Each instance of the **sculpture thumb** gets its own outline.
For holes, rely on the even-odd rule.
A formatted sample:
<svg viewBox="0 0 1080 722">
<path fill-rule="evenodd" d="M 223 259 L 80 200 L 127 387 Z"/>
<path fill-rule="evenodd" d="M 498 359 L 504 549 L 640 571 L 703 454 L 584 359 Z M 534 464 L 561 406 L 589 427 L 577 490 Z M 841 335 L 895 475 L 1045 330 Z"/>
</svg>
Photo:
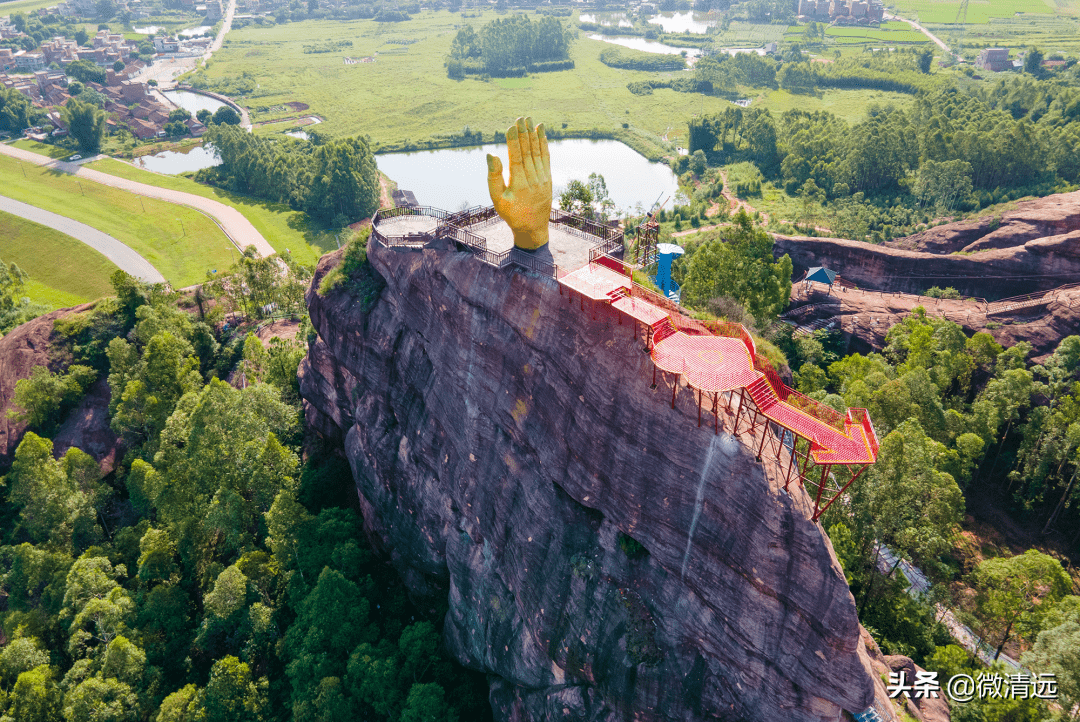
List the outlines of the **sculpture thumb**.
<svg viewBox="0 0 1080 722">
<path fill-rule="evenodd" d="M 499 204 L 506 189 L 506 187 L 502 173 L 502 164 L 498 157 L 489 154 L 487 155 L 488 173 L 488 186 L 491 199 L 494 204 Z"/>
</svg>

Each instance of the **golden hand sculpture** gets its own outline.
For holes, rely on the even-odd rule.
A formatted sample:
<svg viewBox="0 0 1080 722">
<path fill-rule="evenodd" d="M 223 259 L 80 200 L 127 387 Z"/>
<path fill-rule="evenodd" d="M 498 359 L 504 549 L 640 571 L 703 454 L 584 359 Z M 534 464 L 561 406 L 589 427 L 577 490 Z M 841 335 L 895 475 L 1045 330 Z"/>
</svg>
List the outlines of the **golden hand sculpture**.
<svg viewBox="0 0 1080 722">
<path fill-rule="evenodd" d="M 513 231 L 515 247 L 531 250 L 539 248 L 548 243 L 548 226 L 552 203 L 552 187 L 549 152 L 543 124 L 534 127 L 531 118 L 519 118 L 506 132 L 510 169 L 509 186 L 504 182 L 501 159 L 487 154 L 489 192 L 497 213 Z"/>
</svg>

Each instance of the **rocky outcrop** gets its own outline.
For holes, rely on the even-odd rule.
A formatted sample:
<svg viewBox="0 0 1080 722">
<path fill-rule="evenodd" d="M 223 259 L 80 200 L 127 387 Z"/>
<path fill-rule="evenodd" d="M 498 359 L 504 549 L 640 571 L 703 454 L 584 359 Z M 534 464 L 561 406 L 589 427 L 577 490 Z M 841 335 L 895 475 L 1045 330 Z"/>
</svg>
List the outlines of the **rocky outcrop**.
<svg viewBox="0 0 1080 722">
<path fill-rule="evenodd" d="M 108 410 L 111 397 L 111 392 L 107 378 L 103 376 L 90 388 L 77 407 L 70 412 L 66 420 L 54 436 L 54 455 L 58 458 L 74 446 L 93 457 L 99 464 L 103 474 L 112 473 L 123 454 L 123 444 L 111 428 Z"/>
<path fill-rule="evenodd" d="M 93 304 L 85 304 L 74 308 L 62 309 L 41 316 L 17 327 L 0 339 L 0 470 L 6 470 L 26 429 L 26 424 L 7 416 L 14 398 L 15 384 L 21 379 L 29 378 L 34 367 L 44 366 L 55 372 L 62 364 L 55 354 L 53 322 L 57 319 L 88 310 Z"/>
<path fill-rule="evenodd" d="M 969 255 L 942 255 L 934 252 L 908 250 L 844 239 L 775 235 L 774 256 L 789 254 L 795 268 L 793 278 L 798 279 L 808 267 L 824 266 L 835 270 L 845 279 L 863 287 L 897 292 L 920 293 L 933 286 L 956 288 L 962 295 L 982 297 L 991 300 L 1045 290 L 1080 280 L 1080 230 L 1067 233 L 1031 239 L 1007 247 L 973 252 Z"/>
<path fill-rule="evenodd" d="M 959 252 L 973 252 L 1017 246 L 1036 239 L 1069 234 L 1080 229 L 1080 191 L 1062 194 L 1056 194 L 1042 198 L 1018 202 L 1013 209 L 1005 211 L 998 215 L 986 215 L 975 219 L 937 226 L 917 234 L 885 243 L 894 248 L 944 254 Z"/>
<path fill-rule="evenodd" d="M 491 702 L 498 720 L 740 720 L 798 722 L 836 721 L 841 710 L 861 712 L 882 692 L 861 637 L 853 600 L 825 533 L 809 519 L 810 502 L 800 488 L 788 496 L 735 437 L 696 426 L 696 410 L 685 387 L 671 410 L 671 386 L 650 390 L 652 366 L 629 326 L 569 303 L 554 281 L 517 270 L 490 268 L 466 254 L 434 251 L 399 253 L 371 245 L 367 257 L 388 284 L 370 312 L 346 290 L 307 297 L 318 338 L 301 367 L 301 387 L 311 425 L 345 445 L 369 536 L 388 555 L 414 596 L 449 599 L 443 642 L 458 661 L 491 675 Z M 324 256 L 313 280 L 312 290 L 341 256 Z"/>
</svg>

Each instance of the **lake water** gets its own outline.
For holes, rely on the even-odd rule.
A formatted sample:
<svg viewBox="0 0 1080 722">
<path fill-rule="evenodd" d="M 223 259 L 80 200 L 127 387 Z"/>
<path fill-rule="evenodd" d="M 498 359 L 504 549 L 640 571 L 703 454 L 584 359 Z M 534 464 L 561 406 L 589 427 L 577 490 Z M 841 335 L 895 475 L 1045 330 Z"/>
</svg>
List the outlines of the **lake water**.
<svg viewBox="0 0 1080 722">
<path fill-rule="evenodd" d="M 177 35 L 188 37 L 198 35 L 202 35 L 211 31 L 213 26 L 198 26 L 180 31 Z"/>
<path fill-rule="evenodd" d="M 686 12 L 682 13 L 672 12 L 664 12 L 649 18 L 648 22 L 662 27 L 665 32 L 680 33 L 687 32 L 701 34 L 706 34 L 711 26 L 719 25 L 719 18 L 705 13 Z"/>
<path fill-rule="evenodd" d="M 225 103 L 210 97 L 195 93 L 183 90 L 176 91 L 166 91 L 162 94 L 172 102 L 194 114 L 204 109 L 214 112 L 219 108 L 225 106 Z"/>
<path fill-rule="evenodd" d="M 639 203 L 647 209 L 661 196 L 673 196 L 677 191 L 677 178 L 667 165 L 650 161 L 623 143 L 611 140 L 567 139 L 551 141 L 549 145 L 555 198 L 573 180 L 587 181 L 589 174 L 595 172 L 604 176 L 610 196 L 617 209 L 629 209 Z M 400 189 L 414 191 L 419 203 L 451 211 L 470 206 L 490 204 L 487 182 L 486 153 L 493 153 L 502 159 L 505 177 L 508 162 L 505 144 L 490 144 L 479 147 L 376 155 L 378 168 L 400 185 Z"/>
<path fill-rule="evenodd" d="M 669 46 L 654 40 L 648 40 L 642 37 L 626 36 L 607 36 L 596 34 L 590 34 L 587 38 L 603 41 L 633 49 L 652 53 L 677 55 L 685 51 L 688 58 L 695 58 L 701 55 L 701 50 L 697 48 Z"/>
<path fill-rule="evenodd" d="M 191 172 L 221 164 L 221 162 L 212 146 L 194 146 L 180 151 L 166 151 L 150 156 L 143 156 L 135 161 L 136 165 L 147 170 L 165 174 L 179 174 L 185 172 Z"/>
<path fill-rule="evenodd" d="M 154 25 L 140 28 L 138 27 L 132 29 L 135 33 L 151 35 L 149 34 L 155 34 L 164 28 L 160 26 L 152 26 Z"/>
<path fill-rule="evenodd" d="M 588 22 L 597 23 L 601 25 L 627 27 L 632 27 L 633 23 L 625 13 L 598 13 L 594 14 L 586 13 L 581 13 L 579 19 L 583 22 Z"/>
</svg>

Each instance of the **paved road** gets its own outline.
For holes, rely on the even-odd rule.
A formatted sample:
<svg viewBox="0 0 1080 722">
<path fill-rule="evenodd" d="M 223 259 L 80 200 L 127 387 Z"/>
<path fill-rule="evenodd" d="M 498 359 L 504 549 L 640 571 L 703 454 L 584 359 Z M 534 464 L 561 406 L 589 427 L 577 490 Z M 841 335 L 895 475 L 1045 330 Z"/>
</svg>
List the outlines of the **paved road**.
<svg viewBox="0 0 1080 722">
<path fill-rule="evenodd" d="M 937 603 L 936 609 L 943 624 L 948 628 L 954 639 L 970 652 L 976 652 L 979 658 L 989 666 L 994 660 L 995 648 L 979 640 L 969 627 L 960 622 L 952 611 Z M 880 553 L 878 557 L 878 570 L 884 573 L 889 573 L 899 564 L 899 568 L 910 583 L 907 591 L 913 598 L 918 598 L 930 591 L 931 582 L 919 569 L 907 561 L 900 559 L 885 544 L 880 544 Z M 1017 661 L 1003 653 L 997 659 L 1015 670 L 1019 671 L 1023 668 Z"/>
<path fill-rule="evenodd" d="M 0 210 L 36 223 L 49 227 L 74 238 L 97 250 L 122 270 L 146 282 L 153 283 L 165 283 L 165 278 L 148 261 L 135 251 L 117 239 L 83 223 L 71 219 L 4 196 L 0 196 Z"/>
<path fill-rule="evenodd" d="M 944 52 L 951 55 L 953 51 L 941 40 L 924 27 L 917 22 L 897 15 L 884 13 L 884 20 L 895 20 L 905 22 L 915 29 L 921 32 L 940 47 Z"/>
<path fill-rule="evenodd" d="M 213 218 L 237 248 L 242 250 L 249 246 L 254 246 L 259 256 L 269 256 L 275 253 L 274 249 L 246 218 L 236 209 L 214 200 L 184 192 L 166 189 L 122 178 L 42 155 L 0 143 L 0 153 L 37 165 L 53 168 L 81 178 L 149 197 L 190 207 Z"/>
</svg>

